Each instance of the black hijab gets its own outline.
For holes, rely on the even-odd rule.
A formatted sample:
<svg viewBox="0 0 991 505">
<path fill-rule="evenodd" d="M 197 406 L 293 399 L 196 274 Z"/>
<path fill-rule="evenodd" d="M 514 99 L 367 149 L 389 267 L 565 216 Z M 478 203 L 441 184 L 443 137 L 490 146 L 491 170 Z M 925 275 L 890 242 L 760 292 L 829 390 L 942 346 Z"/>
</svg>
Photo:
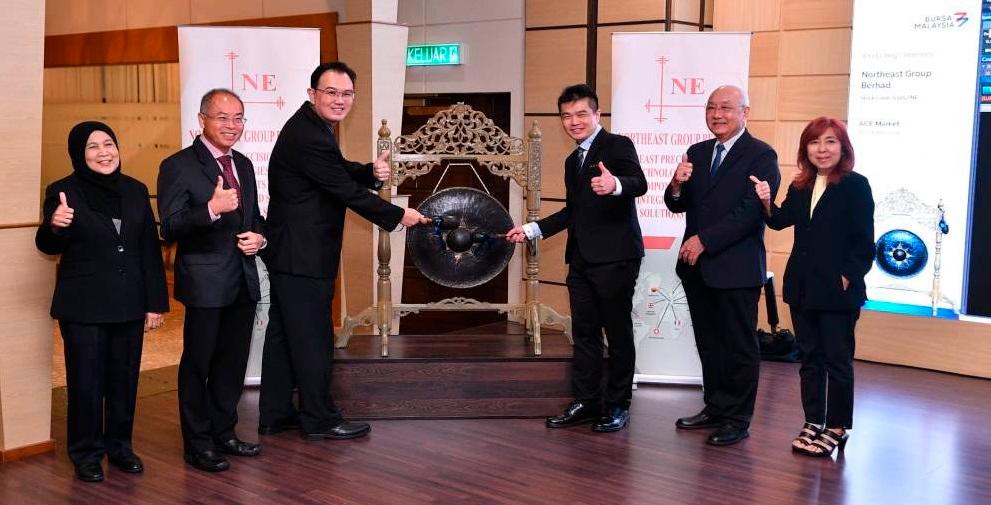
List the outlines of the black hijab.
<svg viewBox="0 0 991 505">
<path fill-rule="evenodd" d="M 111 218 L 121 219 L 121 198 L 119 188 L 119 183 L 121 176 L 121 170 L 119 164 L 114 172 L 107 174 L 99 173 L 87 166 L 85 158 L 86 145 L 91 134 L 95 131 L 101 131 L 107 134 L 119 148 L 119 144 L 113 130 L 106 124 L 94 121 L 87 121 L 78 124 L 71 129 L 68 136 L 68 151 L 76 177 L 82 182 L 80 186 L 90 208 Z"/>
</svg>

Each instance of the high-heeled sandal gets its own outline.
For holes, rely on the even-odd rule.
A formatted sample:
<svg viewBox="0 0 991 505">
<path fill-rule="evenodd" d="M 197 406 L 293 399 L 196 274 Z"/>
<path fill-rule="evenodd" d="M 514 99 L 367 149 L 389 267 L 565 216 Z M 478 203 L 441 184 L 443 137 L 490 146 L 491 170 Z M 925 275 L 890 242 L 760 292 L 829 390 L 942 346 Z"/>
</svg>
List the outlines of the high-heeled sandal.
<svg viewBox="0 0 991 505">
<path fill-rule="evenodd" d="M 798 436 L 792 441 L 792 452 L 801 452 L 806 450 L 808 446 L 812 445 L 814 441 L 819 435 L 822 430 L 822 428 L 814 424 L 805 422 Z M 795 445 L 800 442 L 801 446 Z"/>
<path fill-rule="evenodd" d="M 810 446 L 802 451 L 806 455 L 813 457 L 828 457 L 832 455 L 833 451 L 837 449 L 842 453 L 849 438 L 849 434 L 846 430 L 841 434 L 835 432 L 829 429 L 823 429 Z"/>
</svg>

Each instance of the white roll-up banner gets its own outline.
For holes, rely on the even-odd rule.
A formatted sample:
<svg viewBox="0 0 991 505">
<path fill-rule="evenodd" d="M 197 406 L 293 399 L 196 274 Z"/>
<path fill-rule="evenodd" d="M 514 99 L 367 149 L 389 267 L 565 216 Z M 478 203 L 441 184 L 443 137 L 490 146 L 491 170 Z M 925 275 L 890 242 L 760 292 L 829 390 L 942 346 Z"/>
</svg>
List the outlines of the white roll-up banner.
<svg viewBox="0 0 991 505">
<path fill-rule="evenodd" d="M 634 330 L 637 350 L 636 382 L 656 382 L 700 384 L 702 375 L 686 299 L 675 268 L 685 224 L 684 215 L 669 212 L 663 202 L 663 193 L 684 153 L 690 145 L 713 137 L 705 125 L 705 104 L 711 91 L 720 85 L 735 85 L 746 91 L 748 86 L 750 33 L 681 32 L 612 33 L 612 91 L 611 130 L 634 140 L 649 187 L 648 193 L 636 201 L 646 249 L 633 301 Z"/>
<path fill-rule="evenodd" d="M 246 122 L 242 137 L 234 148 L 252 160 L 257 180 L 259 206 L 264 216 L 268 205 L 268 161 L 273 146 L 283 125 L 306 99 L 310 75 L 319 62 L 319 29 L 301 28 L 227 27 L 180 26 L 178 30 L 180 75 L 182 147 L 188 147 L 201 132 L 197 118 L 201 97 L 213 88 L 227 88 L 238 94 L 244 103 Z M 246 378 L 247 384 L 258 384 L 261 374 L 261 355 L 268 318 L 269 298 L 268 277 L 262 262 L 257 260 L 262 284 L 262 300 L 258 305 Z"/>
</svg>

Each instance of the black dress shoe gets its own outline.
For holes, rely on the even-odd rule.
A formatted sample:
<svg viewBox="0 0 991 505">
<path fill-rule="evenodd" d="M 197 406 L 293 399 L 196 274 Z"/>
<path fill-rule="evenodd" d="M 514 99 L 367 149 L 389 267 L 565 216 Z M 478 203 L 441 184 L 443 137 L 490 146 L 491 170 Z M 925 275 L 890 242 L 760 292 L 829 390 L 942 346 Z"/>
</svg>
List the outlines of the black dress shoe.
<svg viewBox="0 0 991 505">
<path fill-rule="evenodd" d="M 600 407 L 596 404 L 576 400 L 571 403 L 561 415 L 546 418 L 545 425 L 550 428 L 563 428 L 597 421 L 601 414 Z"/>
<path fill-rule="evenodd" d="M 275 424 L 259 424 L 258 429 L 258 433 L 262 435 L 271 435 L 291 430 L 296 430 L 300 428 L 299 421 L 297 416 Z"/>
<path fill-rule="evenodd" d="M 235 437 L 225 441 L 215 441 L 214 444 L 217 452 L 224 454 L 236 456 L 247 457 L 257 456 L 261 451 L 261 445 L 243 441 Z"/>
<path fill-rule="evenodd" d="M 187 463 L 200 470 L 208 472 L 220 472 L 228 469 L 230 465 L 227 459 L 223 456 L 211 450 L 205 450 L 203 451 L 188 451 L 184 453 L 184 458 Z"/>
<path fill-rule="evenodd" d="M 361 422 L 355 422 L 342 420 L 328 430 L 324 432 L 307 433 L 301 432 L 304 439 L 311 440 L 334 439 L 350 439 L 362 437 L 369 433 L 371 428 L 369 424 Z"/>
<path fill-rule="evenodd" d="M 109 456 L 108 457 L 109 462 L 120 470 L 126 473 L 141 473 L 144 469 L 141 459 L 131 451 L 119 455 Z"/>
<path fill-rule="evenodd" d="M 733 424 L 725 424 L 707 438 L 707 444 L 715 446 L 726 446 L 738 443 L 749 436 L 749 431 L 747 427 Z"/>
<path fill-rule="evenodd" d="M 621 430 L 628 424 L 630 418 L 629 409 L 615 407 L 609 410 L 609 412 L 593 424 L 592 431 L 597 432 L 615 432 Z"/>
<path fill-rule="evenodd" d="M 75 467 L 75 472 L 76 476 L 80 481 L 87 482 L 99 482 L 104 480 L 104 475 L 102 467 L 99 463 L 83 463 Z"/>
<path fill-rule="evenodd" d="M 703 411 L 693 416 L 679 418 L 676 422 L 676 427 L 679 429 L 691 430 L 698 429 L 722 427 L 723 423 L 722 420 Z"/>
</svg>

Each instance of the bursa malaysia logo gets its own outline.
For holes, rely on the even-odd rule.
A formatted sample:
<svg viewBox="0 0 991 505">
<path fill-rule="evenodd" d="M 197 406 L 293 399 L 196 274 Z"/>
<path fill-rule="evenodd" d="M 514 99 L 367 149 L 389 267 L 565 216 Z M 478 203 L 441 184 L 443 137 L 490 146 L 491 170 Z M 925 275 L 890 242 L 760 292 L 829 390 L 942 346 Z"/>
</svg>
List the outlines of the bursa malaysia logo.
<svg viewBox="0 0 991 505">
<path fill-rule="evenodd" d="M 914 22 L 912 28 L 918 31 L 949 30 L 961 27 L 969 21 L 968 13 L 964 11 L 956 12 L 951 15 L 944 14 L 926 15 L 921 20 Z"/>
</svg>

